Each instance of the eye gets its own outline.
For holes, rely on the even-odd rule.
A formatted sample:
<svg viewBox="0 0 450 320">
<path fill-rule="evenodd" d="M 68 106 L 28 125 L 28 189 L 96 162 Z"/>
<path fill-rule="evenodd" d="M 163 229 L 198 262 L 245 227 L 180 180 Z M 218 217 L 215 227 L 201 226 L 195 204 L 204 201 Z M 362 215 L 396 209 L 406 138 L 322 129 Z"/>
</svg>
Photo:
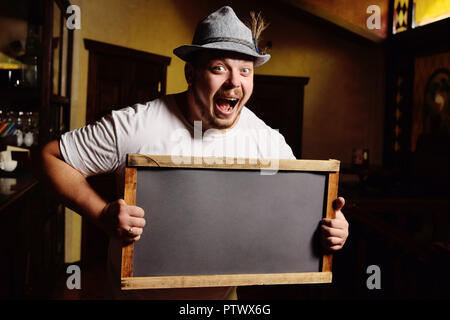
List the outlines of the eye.
<svg viewBox="0 0 450 320">
<path fill-rule="evenodd" d="M 220 65 L 215 65 L 217 66 L 213 66 L 212 70 L 213 68 L 213 72 L 214 71 L 222 72 L 226 70 L 225 69 L 224 66 Z"/>
<path fill-rule="evenodd" d="M 241 72 L 244 74 L 250 74 L 251 70 L 250 68 L 242 68 Z"/>
</svg>

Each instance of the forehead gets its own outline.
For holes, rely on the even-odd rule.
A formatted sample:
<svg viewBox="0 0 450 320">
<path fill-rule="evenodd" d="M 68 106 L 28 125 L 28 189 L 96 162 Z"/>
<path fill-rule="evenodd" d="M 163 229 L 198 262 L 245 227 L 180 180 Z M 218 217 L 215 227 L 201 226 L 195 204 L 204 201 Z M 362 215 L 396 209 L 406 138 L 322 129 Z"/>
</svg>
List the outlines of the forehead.
<svg viewBox="0 0 450 320">
<path fill-rule="evenodd" d="M 200 65 L 205 65 L 212 61 L 217 60 L 231 60 L 234 62 L 250 63 L 253 65 L 255 59 L 250 56 L 243 54 L 235 52 L 230 51 L 208 50 L 204 50 L 197 53 L 195 59 L 196 63 Z"/>
</svg>

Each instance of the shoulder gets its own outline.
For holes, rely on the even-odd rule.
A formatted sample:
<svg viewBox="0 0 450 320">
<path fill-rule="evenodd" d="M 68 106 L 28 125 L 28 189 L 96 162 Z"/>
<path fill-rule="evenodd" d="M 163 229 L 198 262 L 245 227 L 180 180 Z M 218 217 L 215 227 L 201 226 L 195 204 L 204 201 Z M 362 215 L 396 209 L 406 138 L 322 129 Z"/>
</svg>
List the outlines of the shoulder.
<svg viewBox="0 0 450 320">
<path fill-rule="evenodd" d="M 241 113 L 242 123 L 243 121 L 243 126 L 254 129 L 273 129 L 266 125 L 264 121 L 258 117 L 255 113 L 245 106 L 244 106 Z"/>
<path fill-rule="evenodd" d="M 109 116 L 109 117 L 116 125 L 121 126 L 128 126 L 134 124 L 143 123 L 147 123 L 153 119 L 157 119 L 159 117 L 164 117 L 170 114 L 170 97 L 165 96 L 143 103 L 137 103 L 131 106 L 126 107 L 118 110 L 113 110 Z"/>
<path fill-rule="evenodd" d="M 254 130 L 259 131 L 261 130 L 266 131 L 273 135 L 277 137 L 284 137 L 279 133 L 279 129 L 275 128 L 276 129 L 272 128 L 268 125 L 261 119 L 252 111 L 246 107 L 244 107 L 241 114 L 242 120 L 242 124 L 241 128 L 249 130 Z"/>
<path fill-rule="evenodd" d="M 279 158 L 282 159 L 295 159 L 295 158 L 290 147 L 286 142 L 285 138 L 279 131 L 279 129 L 275 129 L 270 127 L 252 111 L 246 107 L 244 107 L 241 114 L 242 119 L 241 128 L 256 135 L 260 138 L 262 137 L 267 138 L 274 143 L 279 146 Z"/>
<path fill-rule="evenodd" d="M 112 114 L 119 117 L 135 116 L 136 114 L 142 115 L 154 113 L 159 111 L 163 111 L 168 108 L 169 104 L 170 97 L 164 96 L 144 103 L 137 103 L 131 106 L 125 107 L 121 109 L 112 111 Z"/>
</svg>

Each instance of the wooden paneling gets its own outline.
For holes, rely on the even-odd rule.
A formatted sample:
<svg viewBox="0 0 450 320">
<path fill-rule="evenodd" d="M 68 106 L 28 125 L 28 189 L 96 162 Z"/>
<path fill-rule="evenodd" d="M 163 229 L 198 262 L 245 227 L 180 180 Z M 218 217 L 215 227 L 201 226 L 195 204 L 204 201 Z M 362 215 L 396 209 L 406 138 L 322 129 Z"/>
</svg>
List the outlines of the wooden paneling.
<svg viewBox="0 0 450 320">
<path fill-rule="evenodd" d="M 86 119 L 86 123 L 91 123 L 108 114 L 111 110 L 115 110 L 138 103 L 145 103 L 165 94 L 166 90 L 166 71 L 167 67 L 170 63 L 170 58 L 149 53 L 90 40 L 85 39 L 85 46 L 89 51 L 89 63 L 88 86 Z"/>
</svg>

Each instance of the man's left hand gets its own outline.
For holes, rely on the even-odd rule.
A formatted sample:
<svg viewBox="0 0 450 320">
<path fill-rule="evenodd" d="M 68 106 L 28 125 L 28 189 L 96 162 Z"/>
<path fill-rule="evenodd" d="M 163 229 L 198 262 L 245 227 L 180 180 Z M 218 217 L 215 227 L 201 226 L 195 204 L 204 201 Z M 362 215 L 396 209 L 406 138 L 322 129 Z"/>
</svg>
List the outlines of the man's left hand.
<svg viewBox="0 0 450 320">
<path fill-rule="evenodd" d="M 338 197 L 333 203 L 335 214 L 336 219 L 322 219 L 321 224 L 320 236 L 323 249 L 329 252 L 334 252 L 340 250 L 343 246 L 347 238 L 349 233 L 348 229 L 349 225 L 343 214 L 341 210 L 345 203 L 345 199 L 342 197 Z"/>
</svg>

